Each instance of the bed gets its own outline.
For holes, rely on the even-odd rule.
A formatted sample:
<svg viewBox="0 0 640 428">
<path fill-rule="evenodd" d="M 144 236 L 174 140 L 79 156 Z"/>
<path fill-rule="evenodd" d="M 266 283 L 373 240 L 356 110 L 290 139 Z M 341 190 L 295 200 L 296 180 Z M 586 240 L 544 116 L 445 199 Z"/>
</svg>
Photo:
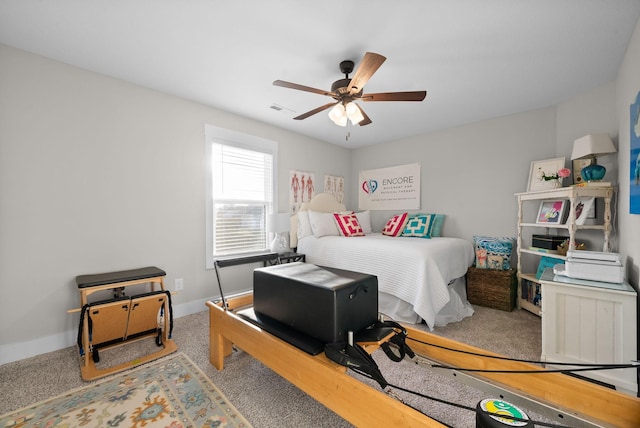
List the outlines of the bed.
<svg viewBox="0 0 640 428">
<path fill-rule="evenodd" d="M 424 321 L 430 329 L 460 320 L 473 314 L 473 308 L 466 298 L 465 274 L 474 261 L 474 251 L 472 243 L 461 238 L 439 237 L 429 239 L 410 237 L 393 237 L 369 231 L 364 223 L 365 236 L 350 237 L 338 236 L 332 233 L 311 233 L 305 223 L 307 217 L 313 216 L 317 219 L 323 213 L 346 212 L 345 207 L 327 193 L 321 193 L 300 207 L 297 214 L 291 217 L 291 247 L 297 247 L 298 252 L 304 254 L 308 263 L 371 274 L 378 276 L 379 312 L 397 321 L 416 324 Z"/>
</svg>

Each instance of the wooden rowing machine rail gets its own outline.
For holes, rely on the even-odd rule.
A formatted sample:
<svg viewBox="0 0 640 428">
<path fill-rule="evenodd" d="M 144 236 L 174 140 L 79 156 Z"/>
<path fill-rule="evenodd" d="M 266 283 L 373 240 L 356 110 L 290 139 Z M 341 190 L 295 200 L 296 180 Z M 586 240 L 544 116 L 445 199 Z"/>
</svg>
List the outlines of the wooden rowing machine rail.
<svg viewBox="0 0 640 428">
<path fill-rule="evenodd" d="M 234 313 L 236 309 L 252 304 L 252 295 L 247 295 L 227 300 L 227 310 L 219 303 L 207 302 L 210 317 L 209 346 L 209 361 L 219 370 L 224 369 L 224 357 L 230 355 L 233 344 L 258 360 L 351 423 L 357 426 L 440 427 L 444 425 L 401 403 L 380 390 L 359 381 L 346 373 L 346 368 L 335 363 L 322 354 L 312 356 L 257 327 Z M 479 373 L 478 377 L 510 391 L 515 391 L 568 413 L 604 426 L 637 427 L 640 420 L 640 399 L 582 380 L 559 373 L 527 374 Z M 408 333 L 408 344 L 419 356 L 451 366 L 480 369 L 507 370 L 532 370 L 544 372 L 544 368 L 528 363 L 490 359 L 449 351 L 440 347 L 497 356 L 493 353 L 414 328 L 405 325 Z M 371 353 L 380 345 L 369 343 L 364 347 Z M 422 342 L 440 346 L 435 348 Z"/>
</svg>

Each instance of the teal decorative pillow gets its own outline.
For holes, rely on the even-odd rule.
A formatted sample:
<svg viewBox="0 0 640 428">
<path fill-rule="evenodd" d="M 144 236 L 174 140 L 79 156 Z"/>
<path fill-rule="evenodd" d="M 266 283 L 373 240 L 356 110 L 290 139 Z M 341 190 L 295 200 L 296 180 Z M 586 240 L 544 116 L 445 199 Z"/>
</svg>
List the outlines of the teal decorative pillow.
<svg viewBox="0 0 640 428">
<path fill-rule="evenodd" d="M 438 237 L 442 236 L 442 229 L 445 218 L 445 214 L 435 214 L 431 230 L 431 237 Z"/>
<path fill-rule="evenodd" d="M 475 259 L 475 267 L 479 269 L 509 270 L 511 268 L 510 261 L 514 239 L 506 237 L 497 238 L 493 237 L 474 236 L 474 242 L 476 258 Z"/>
<path fill-rule="evenodd" d="M 430 234 L 429 232 L 430 237 L 438 237 L 442 236 L 442 229 L 445 217 L 445 214 L 423 213 L 409 214 L 409 219 L 420 216 L 432 216 L 431 227 Z"/>
<path fill-rule="evenodd" d="M 421 214 L 413 216 L 408 220 L 403 232 L 401 236 L 414 237 L 430 238 L 431 228 L 434 217 L 434 214 Z"/>
</svg>

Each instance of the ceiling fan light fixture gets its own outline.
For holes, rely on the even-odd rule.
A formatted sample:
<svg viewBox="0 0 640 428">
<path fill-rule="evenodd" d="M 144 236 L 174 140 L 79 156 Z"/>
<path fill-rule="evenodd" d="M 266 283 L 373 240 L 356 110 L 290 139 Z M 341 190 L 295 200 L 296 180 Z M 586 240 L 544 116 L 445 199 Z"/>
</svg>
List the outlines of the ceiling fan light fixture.
<svg viewBox="0 0 640 428">
<path fill-rule="evenodd" d="M 350 102 L 346 105 L 345 110 L 348 117 L 351 121 L 353 125 L 356 125 L 365 119 L 360 109 L 355 103 L 351 102 Z"/>
<path fill-rule="evenodd" d="M 336 125 L 341 126 L 346 126 L 348 117 L 344 107 L 341 103 L 337 103 L 329 112 L 328 116 Z"/>
</svg>

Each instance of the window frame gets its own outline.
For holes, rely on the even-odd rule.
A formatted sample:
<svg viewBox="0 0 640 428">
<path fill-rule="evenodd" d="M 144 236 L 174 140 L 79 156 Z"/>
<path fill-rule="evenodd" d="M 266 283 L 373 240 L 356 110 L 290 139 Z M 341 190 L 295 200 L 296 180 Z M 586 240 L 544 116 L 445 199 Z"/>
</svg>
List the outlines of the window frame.
<svg viewBox="0 0 640 428">
<path fill-rule="evenodd" d="M 206 262 L 205 260 L 206 269 L 214 269 L 215 258 L 214 255 L 214 231 L 213 216 L 214 212 L 213 193 L 212 148 L 212 143 L 219 143 L 243 149 L 267 153 L 272 156 L 272 202 L 271 206 L 272 212 L 268 212 L 267 215 L 277 211 L 278 203 L 278 144 L 274 141 L 207 124 L 205 128 L 205 227 L 206 238 L 205 243 L 206 247 L 205 252 Z"/>
</svg>

